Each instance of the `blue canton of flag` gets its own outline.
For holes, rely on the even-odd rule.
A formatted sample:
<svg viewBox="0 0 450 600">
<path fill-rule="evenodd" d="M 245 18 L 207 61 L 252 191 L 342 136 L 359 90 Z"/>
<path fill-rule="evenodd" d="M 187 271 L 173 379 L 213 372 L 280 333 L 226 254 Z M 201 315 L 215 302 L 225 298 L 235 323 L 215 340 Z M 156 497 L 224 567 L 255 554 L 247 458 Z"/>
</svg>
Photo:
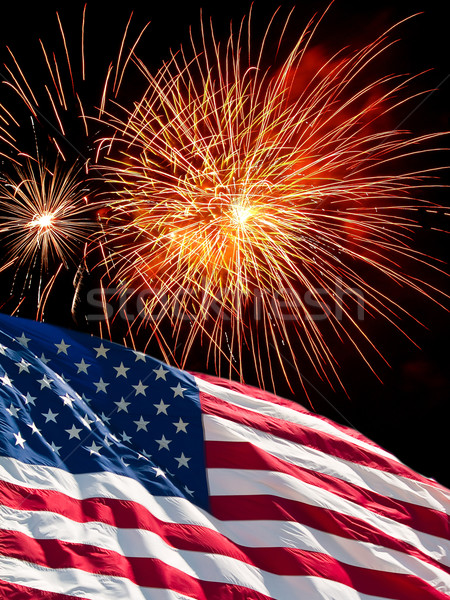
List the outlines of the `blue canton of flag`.
<svg viewBox="0 0 450 600">
<path fill-rule="evenodd" d="M 135 478 L 154 493 L 185 496 L 201 506 L 207 507 L 207 495 L 198 391 L 193 376 L 167 366 L 149 356 L 97 338 L 18 318 L 14 319 L 0 315 L 0 339 L 1 425 L 3 433 L 0 443 L 1 453 L 31 464 L 40 464 L 66 469 L 72 473 L 84 473 L 104 470 Z"/>
</svg>

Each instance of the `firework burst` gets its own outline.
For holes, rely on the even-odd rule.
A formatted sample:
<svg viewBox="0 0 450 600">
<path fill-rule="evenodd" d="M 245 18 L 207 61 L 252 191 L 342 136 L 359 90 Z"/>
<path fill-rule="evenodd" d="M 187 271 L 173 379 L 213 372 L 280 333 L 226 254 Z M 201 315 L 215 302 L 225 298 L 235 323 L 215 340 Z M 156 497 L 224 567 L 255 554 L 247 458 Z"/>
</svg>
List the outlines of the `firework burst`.
<svg viewBox="0 0 450 600">
<path fill-rule="evenodd" d="M 88 213 L 93 210 L 88 202 L 77 167 L 68 168 L 57 163 L 51 169 L 42 162 L 28 160 L 23 167 L 15 166 L 13 175 L 4 177 L 0 184 L 0 234 L 7 252 L 8 264 L 14 266 L 17 272 L 25 273 L 25 282 L 29 282 L 35 265 L 39 265 L 41 287 L 43 274 L 51 270 L 51 280 L 54 280 L 59 265 L 66 265 L 74 260 L 77 249 L 84 244 L 93 227 L 93 222 Z M 40 303 L 40 291 L 38 297 L 38 307 Z"/>
<path fill-rule="evenodd" d="M 403 311 L 366 277 L 377 271 L 395 283 L 430 296 L 427 284 L 405 274 L 401 266 L 405 259 L 424 260 L 412 247 L 418 189 L 437 184 L 428 181 L 433 169 L 407 169 L 407 158 L 426 151 L 435 134 L 412 138 L 407 132 L 386 127 L 392 113 L 410 98 L 404 91 L 409 81 L 406 77 L 388 76 L 367 80 L 373 62 L 391 46 L 389 31 L 357 52 L 341 52 L 310 69 L 312 22 L 277 66 L 266 66 L 268 31 L 261 47 L 252 55 L 253 44 L 243 22 L 223 46 L 203 26 L 201 48 L 193 42 L 190 55 L 182 49 L 153 76 L 142 61 L 135 59 L 149 86 L 134 108 L 106 116 L 115 133 L 101 140 L 99 152 L 106 177 L 118 191 L 108 196 L 109 210 L 103 215 L 101 243 L 110 272 L 127 296 L 135 294 L 141 300 L 139 324 L 144 316 L 168 360 L 174 357 L 176 345 L 182 341 L 181 366 L 200 338 L 218 365 L 223 359 L 242 376 L 245 351 L 250 351 L 262 385 L 268 373 L 274 383 L 273 361 L 266 370 L 262 354 L 274 355 L 283 369 L 289 360 L 301 374 L 294 347 L 299 343 L 320 374 L 328 378 L 329 368 L 339 378 L 335 360 L 316 314 L 318 308 L 338 337 L 351 342 L 367 363 L 359 341 L 367 337 L 354 311 L 363 307 L 398 326 L 396 318 Z M 162 332 L 167 321 L 173 329 L 171 340 Z M 283 35 L 278 42 L 278 54 L 283 55 Z"/>
</svg>

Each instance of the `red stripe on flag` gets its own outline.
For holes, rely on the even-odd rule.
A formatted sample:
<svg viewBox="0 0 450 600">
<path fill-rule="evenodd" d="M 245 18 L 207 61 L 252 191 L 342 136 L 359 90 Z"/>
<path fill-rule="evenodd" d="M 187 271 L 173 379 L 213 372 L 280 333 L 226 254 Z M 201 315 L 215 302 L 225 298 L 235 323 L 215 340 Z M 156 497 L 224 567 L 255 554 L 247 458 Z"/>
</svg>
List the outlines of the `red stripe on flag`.
<svg viewBox="0 0 450 600">
<path fill-rule="evenodd" d="M 410 544 L 399 540 L 376 529 L 363 520 L 356 517 L 345 515 L 337 511 L 271 495 L 247 496 L 212 496 L 210 500 L 211 512 L 219 519 L 226 521 L 253 521 L 275 520 L 295 522 L 320 531 L 345 538 L 375 544 L 410 555 L 441 570 L 446 573 L 450 574 L 450 568 L 434 559 Z"/>
<path fill-rule="evenodd" d="M 288 474 L 306 483 L 319 487 L 372 511 L 415 529 L 431 535 L 446 538 L 450 535 L 450 518 L 442 512 L 403 501 L 392 499 L 370 490 L 345 481 L 341 479 L 296 465 L 278 458 L 248 442 L 225 442 L 207 441 L 206 446 L 206 462 L 208 468 L 228 468 L 264 470 Z"/>
</svg>

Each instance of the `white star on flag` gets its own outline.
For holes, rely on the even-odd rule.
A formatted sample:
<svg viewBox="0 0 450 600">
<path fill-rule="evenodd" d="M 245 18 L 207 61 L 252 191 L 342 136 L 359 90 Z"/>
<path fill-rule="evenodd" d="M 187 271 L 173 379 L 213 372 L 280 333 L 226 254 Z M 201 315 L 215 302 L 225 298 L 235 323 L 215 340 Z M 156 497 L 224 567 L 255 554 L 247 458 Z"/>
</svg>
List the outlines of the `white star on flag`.
<svg viewBox="0 0 450 600">
<path fill-rule="evenodd" d="M 103 411 L 100 415 L 101 420 L 108 425 L 109 425 L 111 418 L 111 417 L 106 416 L 104 412 Z M 118 404 L 117 402 L 116 404 Z"/>
<path fill-rule="evenodd" d="M 82 423 L 89 429 L 91 429 L 91 426 L 94 421 L 94 420 L 89 419 L 88 414 L 87 416 L 87 412 L 83 418 L 81 418 Z"/>
<path fill-rule="evenodd" d="M 50 383 L 51 384 L 54 380 L 49 378 L 44 374 L 43 378 L 39 380 L 37 380 L 41 385 L 40 389 L 43 390 L 44 388 L 45 387 L 51 389 Z"/>
<path fill-rule="evenodd" d="M 186 467 L 189 468 L 188 461 L 190 461 L 192 459 L 190 458 L 185 457 L 184 453 L 182 452 L 180 457 L 175 457 L 175 460 L 178 461 L 178 468 L 182 467 Z"/>
<path fill-rule="evenodd" d="M 184 396 L 183 392 L 186 391 L 186 388 L 181 387 L 181 385 L 179 382 L 178 385 L 176 387 L 172 387 L 169 389 L 173 390 L 174 394 L 174 398 L 178 396 L 183 397 L 185 397 Z"/>
<path fill-rule="evenodd" d="M 81 397 L 82 400 L 88 404 L 91 403 L 91 399 L 86 397 L 87 396 L 83 393 Z"/>
<path fill-rule="evenodd" d="M 143 385 L 141 380 L 138 381 L 140 382 L 136 385 L 131 386 L 134 387 L 136 391 L 135 390 L 135 394 L 136 396 L 140 394 L 146 396 L 146 392 L 144 391 L 149 387 L 145 385 Z"/>
<path fill-rule="evenodd" d="M 90 455 L 95 454 L 100 455 L 101 446 L 96 444 L 94 440 L 91 445 L 87 447 L 87 450 L 89 450 Z"/>
<path fill-rule="evenodd" d="M 0 377 L 0 379 L 3 383 L 3 384 L 7 386 L 12 387 L 12 379 L 11 381 L 7 373 L 4 374 L 4 375 Z"/>
<path fill-rule="evenodd" d="M 159 404 L 154 404 L 154 405 L 157 409 L 157 415 L 161 413 L 163 413 L 167 415 L 167 411 L 166 409 L 170 406 L 169 404 L 165 404 L 161 398 L 161 400 Z"/>
<path fill-rule="evenodd" d="M 80 439 L 80 435 L 78 434 L 83 430 L 80 428 L 76 428 L 74 423 L 73 427 L 69 429 L 64 430 L 69 434 L 69 439 L 75 438 Z"/>
<path fill-rule="evenodd" d="M 180 417 L 178 422 L 174 422 L 173 425 L 177 428 L 176 433 L 178 433 L 181 431 L 183 431 L 185 433 L 187 433 L 186 427 L 190 424 L 188 423 L 183 421 Z"/>
<path fill-rule="evenodd" d="M 131 443 L 132 439 L 132 437 L 128 436 L 124 430 L 120 435 L 121 435 L 123 443 L 124 442 Z"/>
<path fill-rule="evenodd" d="M 30 424 L 27 425 L 32 429 L 32 434 L 37 433 L 42 436 L 41 430 L 39 430 L 36 426 L 34 422 L 33 422 Z"/>
<path fill-rule="evenodd" d="M 9 408 L 6 408 L 7 412 L 12 416 L 16 418 L 18 417 L 18 411 L 21 410 L 20 407 L 16 407 L 11 403 Z"/>
<path fill-rule="evenodd" d="M 64 396 L 60 396 L 63 401 L 64 405 L 66 405 L 70 407 L 72 407 L 75 400 L 76 399 L 72 398 L 66 393 Z"/>
<path fill-rule="evenodd" d="M 42 352 L 40 359 L 40 361 L 44 363 L 44 364 L 48 364 L 49 363 L 51 359 L 46 358 L 45 354 L 43 353 Z"/>
<path fill-rule="evenodd" d="M 23 332 L 21 336 L 16 338 L 16 341 L 26 348 L 28 348 L 28 342 L 32 341 L 31 340 L 31 338 L 27 338 Z"/>
<path fill-rule="evenodd" d="M 113 367 L 117 372 L 116 378 L 120 376 L 127 378 L 127 376 L 126 374 L 129 369 L 130 371 L 130 368 L 124 366 L 123 362 L 122 361 L 118 367 Z"/>
<path fill-rule="evenodd" d="M 74 363 L 77 368 L 78 368 L 77 373 L 78 374 L 82 372 L 86 374 L 88 374 L 88 373 L 87 369 L 92 365 L 87 363 L 84 360 L 84 358 L 79 362 L 81 363 Z"/>
<path fill-rule="evenodd" d="M 59 452 L 62 447 L 63 446 L 58 446 L 52 441 L 50 445 L 50 446 L 55 453 L 59 456 L 60 454 Z"/>
<path fill-rule="evenodd" d="M 166 475 L 164 471 L 159 467 L 152 467 L 155 471 L 155 476 L 158 477 L 160 476 L 166 478 Z"/>
<path fill-rule="evenodd" d="M 102 378 L 99 378 L 101 379 L 97 382 L 93 382 L 97 389 L 96 392 L 97 393 L 101 392 L 106 393 L 106 387 L 111 384 L 104 382 Z"/>
<path fill-rule="evenodd" d="M 20 432 L 17 434 L 13 434 L 16 439 L 15 444 L 15 445 L 19 445 L 23 448 L 24 448 L 24 444 L 26 440 L 22 437 Z"/>
<path fill-rule="evenodd" d="M 22 358 L 20 362 L 15 363 L 18 368 L 19 368 L 19 374 L 25 371 L 28 373 L 29 373 L 29 369 L 30 363 L 24 360 L 26 359 Z"/>
<path fill-rule="evenodd" d="M 28 391 L 25 397 L 25 404 L 31 404 L 35 406 L 35 403 L 36 397 L 33 396 L 32 397 Z"/>
<path fill-rule="evenodd" d="M 167 440 L 163 434 L 160 440 L 155 440 L 159 445 L 159 446 L 158 450 L 165 449 L 169 450 L 169 444 L 170 444 L 172 440 Z"/>
<path fill-rule="evenodd" d="M 127 408 L 130 404 L 130 402 L 126 402 L 123 397 L 122 397 L 120 401 L 118 402 L 113 402 L 117 405 L 118 409 L 118 412 L 122 411 L 128 412 L 128 408 Z"/>
<path fill-rule="evenodd" d="M 62 382 L 66 384 L 70 382 L 70 381 L 64 374 L 60 374 L 56 373 L 55 375 L 57 379 L 58 379 Z"/>
<path fill-rule="evenodd" d="M 153 371 L 156 375 L 156 380 L 161 379 L 166 380 L 166 375 L 169 371 L 165 369 L 164 369 L 162 365 L 160 365 L 158 369 L 153 369 Z"/>
<path fill-rule="evenodd" d="M 64 339 L 61 339 L 61 341 L 59 344 L 55 344 L 55 345 L 58 350 L 57 354 L 63 353 L 63 354 L 67 355 L 67 349 L 71 346 L 64 342 Z"/>
<path fill-rule="evenodd" d="M 137 431 L 142 430 L 140 429 L 147 431 L 147 425 L 148 425 L 150 421 L 146 421 L 144 420 L 142 414 L 140 418 L 138 421 L 134 421 L 134 422 L 137 426 Z"/>
<path fill-rule="evenodd" d="M 57 417 L 59 413 L 53 413 L 53 411 L 49 408 L 48 412 L 46 413 L 41 413 L 45 418 L 46 416 L 46 421 L 44 422 L 48 423 L 50 421 L 57 423 L 56 418 Z"/>
<path fill-rule="evenodd" d="M 103 357 L 103 358 L 107 358 L 107 353 L 109 350 L 109 348 L 104 347 L 103 343 L 101 343 L 99 347 L 95 347 L 93 348 L 96 352 L 96 358 Z"/>
</svg>

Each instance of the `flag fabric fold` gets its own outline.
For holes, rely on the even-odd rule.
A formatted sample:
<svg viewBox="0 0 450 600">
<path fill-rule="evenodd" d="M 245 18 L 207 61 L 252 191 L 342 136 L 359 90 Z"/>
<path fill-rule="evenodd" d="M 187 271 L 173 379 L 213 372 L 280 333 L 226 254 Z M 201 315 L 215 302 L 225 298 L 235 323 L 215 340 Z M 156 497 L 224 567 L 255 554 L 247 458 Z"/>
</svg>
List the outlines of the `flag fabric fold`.
<svg viewBox="0 0 450 600">
<path fill-rule="evenodd" d="M 414 472 L 388 452 L 355 431 L 313 414 L 292 402 L 245 385 L 180 371 L 141 353 L 88 335 L 0 314 L 0 598 L 60 600 L 64 599 L 229 600 L 332 600 L 442 600 L 450 598 L 450 490 Z"/>
</svg>

